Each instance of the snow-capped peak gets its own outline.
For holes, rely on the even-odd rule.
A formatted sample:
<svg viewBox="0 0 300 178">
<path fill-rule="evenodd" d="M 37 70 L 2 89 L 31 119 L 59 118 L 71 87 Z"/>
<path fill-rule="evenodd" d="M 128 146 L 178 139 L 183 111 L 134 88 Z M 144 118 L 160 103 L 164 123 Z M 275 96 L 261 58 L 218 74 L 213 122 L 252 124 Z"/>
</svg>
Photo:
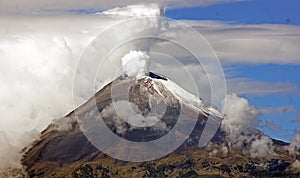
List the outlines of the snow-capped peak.
<svg viewBox="0 0 300 178">
<path fill-rule="evenodd" d="M 160 89 L 159 85 L 161 84 L 169 91 L 180 101 L 185 105 L 195 110 L 199 110 L 203 115 L 208 116 L 212 116 L 213 118 L 217 118 L 222 121 L 223 116 L 217 108 L 216 108 L 212 105 L 207 106 L 202 99 L 199 98 L 187 91 L 171 80 L 166 78 L 162 79 L 158 79 L 149 77 L 146 77 L 146 79 L 152 78 L 150 79 L 154 82 L 151 82 L 152 87 L 160 94 L 159 88 Z"/>
</svg>

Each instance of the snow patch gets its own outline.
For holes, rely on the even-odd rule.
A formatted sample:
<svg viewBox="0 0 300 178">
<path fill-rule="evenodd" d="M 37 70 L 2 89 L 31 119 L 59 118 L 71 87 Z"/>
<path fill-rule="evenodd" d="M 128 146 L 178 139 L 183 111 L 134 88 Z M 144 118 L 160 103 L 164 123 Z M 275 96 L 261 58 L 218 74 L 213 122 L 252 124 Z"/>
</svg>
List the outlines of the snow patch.
<svg viewBox="0 0 300 178">
<path fill-rule="evenodd" d="M 158 81 L 160 82 L 175 96 L 184 104 L 196 110 L 200 110 L 201 113 L 206 116 L 215 116 L 215 118 L 223 119 L 222 118 L 222 114 L 213 106 L 206 106 L 202 100 L 198 97 L 195 96 L 176 84 L 176 83 L 168 79 L 168 80 L 153 79 L 156 81 Z"/>
</svg>

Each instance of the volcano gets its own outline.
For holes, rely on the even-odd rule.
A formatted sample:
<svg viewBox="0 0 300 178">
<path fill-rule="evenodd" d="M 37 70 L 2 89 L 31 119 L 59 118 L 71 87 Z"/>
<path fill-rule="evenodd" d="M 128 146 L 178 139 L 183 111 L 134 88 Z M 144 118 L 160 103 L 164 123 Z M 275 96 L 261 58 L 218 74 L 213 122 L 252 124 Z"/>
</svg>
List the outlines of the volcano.
<svg viewBox="0 0 300 178">
<path fill-rule="evenodd" d="M 22 163 L 30 177 L 288 177 L 296 177 L 300 175 L 292 166 L 295 159 L 300 159 L 299 151 L 291 155 L 283 148 L 289 144 L 284 142 L 272 139 L 275 153 L 267 157 L 251 157 L 247 151 L 250 146 L 246 144 L 237 149 L 227 149 L 228 141 L 225 134 L 219 127 L 223 116 L 215 107 L 183 89 L 174 82 L 167 78 L 150 72 L 148 75 L 137 79 L 126 76 L 121 76 L 108 84 L 99 91 L 88 101 L 64 117 L 56 120 L 41 133 L 40 139 L 34 142 L 24 153 Z M 185 140 L 176 150 L 159 159 L 140 161 L 127 161 L 116 159 L 99 150 L 95 141 L 103 139 L 106 135 L 98 134 L 99 128 L 98 121 L 100 117 L 104 122 L 106 127 L 114 134 L 123 139 L 133 142 L 149 142 L 167 135 L 172 132 L 171 140 L 175 143 L 181 138 Z M 119 151 L 122 158 L 132 158 L 136 160 L 138 148 L 118 143 L 109 146 L 114 151 Z M 255 129 L 251 132 L 259 137 L 267 137 L 263 132 Z M 181 130 L 176 127 L 180 118 L 184 120 L 184 128 Z M 147 152 L 154 153 L 158 151 L 156 146 L 147 148 Z M 192 131 L 185 131 L 192 127 Z M 214 128 L 217 134 L 213 133 Z"/>
</svg>

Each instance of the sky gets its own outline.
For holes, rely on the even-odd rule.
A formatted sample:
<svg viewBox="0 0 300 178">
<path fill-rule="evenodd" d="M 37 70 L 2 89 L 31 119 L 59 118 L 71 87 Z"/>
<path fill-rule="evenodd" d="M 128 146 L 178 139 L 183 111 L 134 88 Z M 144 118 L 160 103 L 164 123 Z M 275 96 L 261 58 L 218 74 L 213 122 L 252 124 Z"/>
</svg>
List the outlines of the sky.
<svg viewBox="0 0 300 178">
<path fill-rule="evenodd" d="M 266 23 L 273 24 L 285 24 L 300 25 L 300 19 L 299 15 L 300 7 L 300 2 L 296 0 L 254 0 L 250 1 L 246 1 L 229 3 L 218 4 L 210 6 L 202 7 L 196 7 L 177 9 L 168 10 L 166 15 L 171 18 L 178 19 L 210 20 L 227 21 L 236 23 L 245 24 L 262 24 Z"/>
<path fill-rule="evenodd" d="M 231 23 L 236 24 L 250 25 L 261 24 L 285 24 L 299 26 L 300 24 L 300 1 L 296 0 L 254 0 L 252 1 L 226 3 L 203 7 L 198 7 L 175 9 L 168 10 L 166 16 L 170 18 L 176 19 L 211 20 Z M 277 108 L 286 106 L 290 106 L 294 108 L 286 111 L 271 112 L 267 112 L 262 115 L 263 122 L 260 128 L 273 138 L 289 141 L 293 138 L 293 134 L 299 130 L 300 124 L 292 121 L 300 117 L 300 97 L 299 92 L 282 92 L 284 93 L 248 94 L 243 94 L 241 95 L 249 100 L 251 104 L 259 108 L 264 108 L 268 107 Z M 264 82 L 273 82 L 271 83 L 281 82 L 292 83 L 298 85 L 298 91 L 300 90 L 300 80 L 299 76 L 300 72 L 300 68 L 299 64 L 295 65 L 283 64 L 232 64 L 230 65 L 224 65 L 225 68 L 229 68 L 230 74 L 228 74 L 228 78 L 244 78 Z M 280 60 L 285 61 L 284 56 Z M 267 124 L 272 122 L 275 124 Z"/>
</svg>

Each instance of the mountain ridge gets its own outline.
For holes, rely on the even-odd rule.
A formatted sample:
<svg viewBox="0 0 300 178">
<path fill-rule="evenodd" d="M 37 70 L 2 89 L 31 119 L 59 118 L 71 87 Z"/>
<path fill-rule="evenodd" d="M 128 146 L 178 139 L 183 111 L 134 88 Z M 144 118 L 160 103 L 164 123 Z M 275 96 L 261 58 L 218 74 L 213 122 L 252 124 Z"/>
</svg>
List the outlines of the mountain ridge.
<svg viewBox="0 0 300 178">
<path fill-rule="evenodd" d="M 74 114 L 82 114 L 92 109 L 88 102 L 66 115 L 64 118 L 57 120 L 51 124 L 42 132 L 39 140 L 35 141 L 31 147 L 25 151 L 22 161 L 30 177 L 134 177 L 206 177 L 234 177 L 274 177 L 299 176 L 299 172 L 295 171 L 291 166 L 294 160 L 284 148 L 288 143 L 272 139 L 275 154 L 271 155 L 266 158 L 252 158 L 247 151 L 249 144 L 246 143 L 242 148 L 229 148 L 226 133 L 219 128 L 216 134 L 211 141 L 206 147 L 199 148 L 198 143 L 206 122 L 207 122 L 207 113 L 203 112 L 198 115 L 195 127 L 189 137 L 178 149 L 162 158 L 155 160 L 142 163 L 134 162 L 127 162 L 114 159 L 104 154 L 91 144 L 82 132 Z M 140 93 L 146 89 L 150 97 L 154 95 L 150 93 L 149 85 L 139 82 L 134 85 L 130 101 L 136 104 L 144 115 L 150 112 L 145 99 L 140 99 Z M 138 141 L 152 140 L 157 137 L 166 134 L 165 132 L 155 132 L 147 130 L 143 132 L 127 128 L 125 134 L 119 134 L 122 138 Z M 100 113 L 112 103 L 111 92 L 111 82 L 95 94 L 96 103 Z M 173 119 L 178 117 L 176 99 L 166 105 L 171 108 L 169 113 L 165 117 L 165 123 L 171 125 L 168 131 L 172 128 Z M 114 127 L 115 123 L 108 123 L 112 120 L 110 116 L 106 124 L 116 135 L 118 130 Z M 259 137 L 267 136 L 259 130 L 254 130 L 250 133 L 256 134 Z M 153 73 L 148 75 L 165 81 L 169 79 L 160 76 Z M 143 133 L 144 140 L 136 140 L 135 135 L 140 132 Z M 300 159 L 300 153 L 298 152 L 292 156 Z M 129 79 L 123 76 L 115 81 Z M 186 110 L 190 112 L 194 110 Z"/>
</svg>

